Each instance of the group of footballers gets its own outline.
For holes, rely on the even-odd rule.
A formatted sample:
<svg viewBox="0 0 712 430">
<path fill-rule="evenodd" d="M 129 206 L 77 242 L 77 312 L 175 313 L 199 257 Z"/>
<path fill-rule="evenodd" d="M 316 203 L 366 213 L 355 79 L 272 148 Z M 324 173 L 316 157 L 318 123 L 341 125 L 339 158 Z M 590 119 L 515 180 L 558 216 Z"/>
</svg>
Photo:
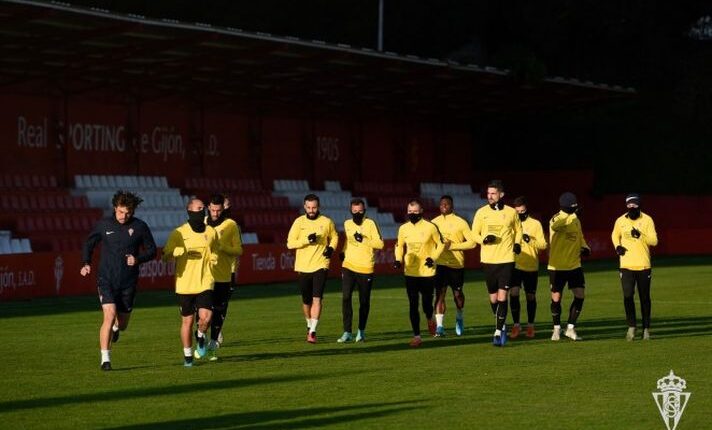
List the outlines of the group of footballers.
<svg viewBox="0 0 712 430">
<path fill-rule="evenodd" d="M 407 220 L 398 230 L 393 267 L 404 272 L 413 337 L 409 344 L 412 348 L 422 345 L 420 310 L 425 314 L 429 333 L 435 337 L 445 336 L 444 319 L 448 286 L 452 289 L 456 312 L 455 332 L 459 337 L 464 331 L 464 252 L 479 246 L 492 312 L 496 321 L 492 342 L 494 346 L 504 346 L 509 338 L 518 338 L 522 332 L 520 290 L 524 289 L 527 307 L 526 337 L 535 338 L 536 296 L 540 253 L 549 248 L 548 270 L 551 296 L 552 341 L 560 341 L 562 334 L 562 293 L 567 285 L 573 295 L 563 336 L 575 341 L 581 340 L 575 329 L 585 299 L 585 279 L 580 258 L 590 256 L 591 250 L 584 237 L 578 213 L 579 207 L 576 196 L 568 191 L 559 197 L 559 211 L 549 220 L 549 239 L 547 243 L 541 222 L 529 215 L 526 198 L 517 196 L 511 207 L 504 204 L 504 187 L 500 180 L 492 180 L 487 187 L 487 204 L 476 211 L 471 225 L 455 213 L 453 197 L 444 195 L 439 202 L 440 215 L 431 220 L 424 219 L 422 203 L 415 198 L 407 204 Z M 376 223 L 366 216 L 364 200 L 353 199 L 350 206 L 352 218 L 344 222 L 345 242 L 339 257 L 342 262 L 342 300 L 343 334 L 336 342 L 364 341 L 374 274 L 375 251 L 383 248 L 384 244 Z M 316 343 L 321 304 L 329 266 L 339 240 L 334 221 L 319 213 L 319 197 L 311 193 L 304 198 L 304 214 L 295 220 L 288 234 L 287 248 L 296 250 L 295 264 L 307 327 L 306 342 Z M 626 339 L 635 340 L 636 328 L 634 293 L 638 287 L 642 313 L 643 339 L 650 340 L 650 248 L 657 245 L 657 236 L 652 218 L 640 210 L 640 195 L 630 193 L 625 200 L 626 212 L 616 220 L 611 239 L 620 260 L 620 272 L 628 329 Z M 359 291 L 359 324 L 355 338 L 352 329 L 352 293 L 357 286 Z M 506 325 L 509 308 L 512 314 L 513 324 L 509 332 Z"/>
<path fill-rule="evenodd" d="M 522 334 L 520 289 L 524 289 L 527 307 L 526 337 L 535 338 L 536 295 L 540 252 L 549 248 L 548 266 L 553 328 L 550 340 L 557 341 L 561 338 L 562 293 L 567 284 L 573 295 L 563 336 L 575 341 L 581 340 L 575 329 L 584 301 L 585 281 L 581 262 L 591 251 L 583 236 L 576 196 L 568 191 L 559 197 L 560 210 L 550 218 L 548 243 L 541 222 L 529 215 L 525 197 L 514 198 L 513 207 L 503 204 L 504 188 L 501 181 L 494 180 L 487 184 L 487 204 L 476 211 L 471 225 L 455 213 L 453 197 L 444 194 L 439 201 L 440 215 L 431 220 L 424 219 L 422 203 L 415 198 L 407 204 L 407 220 L 398 230 L 393 267 L 404 272 L 413 339 L 408 343 L 413 348 L 422 345 L 420 307 L 424 311 L 430 336 L 445 336 L 444 321 L 447 287 L 452 289 L 456 312 L 455 334 L 461 336 L 464 332 L 464 252 L 478 246 L 495 324 L 492 345 L 500 347 Z M 229 200 L 218 193 L 210 198 L 207 217 L 203 201 L 194 197 L 187 205 L 188 221 L 171 232 L 163 251 L 162 259 L 176 261 L 175 285 L 182 321 L 180 333 L 185 367 L 192 367 L 194 358 L 217 360 L 216 352 L 222 340 L 222 330 L 242 248 L 239 226 L 229 216 Z M 343 332 L 337 343 L 365 342 L 374 276 L 375 252 L 385 246 L 376 222 L 367 216 L 364 200 L 354 198 L 350 203 L 351 218 L 344 221 L 345 242 L 340 253 L 335 255 L 339 238 L 334 222 L 319 212 L 319 197 L 313 193 L 304 197 L 304 213 L 293 222 L 287 237 L 287 248 L 295 251 L 295 265 L 306 326 L 306 342 L 316 343 L 324 290 L 331 258 L 341 259 Z M 98 292 L 104 315 L 100 331 L 101 369 L 111 370 L 111 346 L 127 326 L 134 301 L 139 265 L 156 257 L 156 247 L 148 225 L 132 215 L 142 200 L 131 192 L 119 191 L 113 197 L 114 214 L 96 224 L 84 245 L 82 275 L 90 274 L 93 249 L 101 241 L 102 250 L 97 277 Z M 652 218 L 640 210 L 640 195 L 630 193 L 625 200 L 626 212 L 616 220 L 611 240 L 620 259 L 620 273 L 628 331 L 625 338 L 630 341 L 636 338 L 636 319 L 634 295 L 637 286 L 641 304 L 643 339 L 650 340 L 650 247 L 657 246 L 657 236 Z M 358 330 L 353 334 L 352 295 L 356 288 L 359 293 Z M 505 325 L 510 308 L 513 324 L 510 331 Z"/>
</svg>

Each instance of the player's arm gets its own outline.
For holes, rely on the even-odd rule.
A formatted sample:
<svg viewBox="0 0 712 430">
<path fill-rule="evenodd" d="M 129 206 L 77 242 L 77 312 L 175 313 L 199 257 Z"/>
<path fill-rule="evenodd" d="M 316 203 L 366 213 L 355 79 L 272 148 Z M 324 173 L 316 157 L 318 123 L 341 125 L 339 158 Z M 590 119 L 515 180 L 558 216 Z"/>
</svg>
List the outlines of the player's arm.
<svg viewBox="0 0 712 430">
<path fill-rule="evenodd" d="M 472 232 L 467 223 L 463 221 L 461 227 L 460 225 L 460 230 L 464 239 L 463 241 L 458 243 L 452 242 L 450 243 L 449 250 L 454 250 L 461 251 L 473 249 L 477 246 L 477 243 Z"/>
<path fill-rule="evenodd" d="M 539 250 L 545 250 L 548 245 L 546 241 L 541 223 L 537 221 L 534 225 L 534 230 L 533 235 L 530 235 L 530 240 L 534 241 L 534 247 Z"/>
<path fill-rule="evenodd" d="M 208 258 L 211 265 L 216 265 L 218 261 L 218 251 L 222 251 L 221 244 L 218 237 L 217 231 L 213 229 L 208 248 L 209 252 Z"/>
<path fill-rule="evenodd" d="M 142 237 L 142 252 L 140 252 L 137 258 L 139 264 L 149 261 L 154 259 L 156 255 L 156 244 L 148 225 L 144 224 L 144 227 Z"/>
<path fill-rule="evenodd" d="M 575 214 L 568 214 L 562 211 L 556 214 L 551 218 L 550 223 L 550 230 L 555 231 L 559 231 L 563 229 L 567 226 L 573 223 L 573 221 L 577 218 Z"/>
<path fill-rule="evenodd" d="M 401 226 L 398 231 L 397 241 L 394 249 L 395 257 L 395 261 L 403 263 L 404 249 L 404 240 L 403 227 Z"/>
<path fill-rule="evenodd" d="M 642 231 L 641 232 L 641 239 L 643 239 L 648 246 L 657 246 L 658 242 L 658 238 L 655 227 L 654 222 L 651 217 L 649 219 L 649 223 L 645 223 Z"/>
<path fill-rule="evenodd" d="M 289 231 L 287 241 L 287 249 L 298 249 L 303 248 L 309 245 L 308 237 L 300 237 L 300 217 L 294 221 Z"/>
<path fill-rule="evenodd" d="M 169 236 L 163 250 L 162 260 L 167 261 L 172 260 L 176 258 L 184 255 L 186 251 L 182 238 L 178 230 L 173 230 Z"/>
<path fill-rule="evenodd" d="M 435 245 L 430 256 L 433 260 L 437 260 L 440 256 L 444 250 L 444 244 L 441 233 L 436 225 L 431 223 L 432 227 L 431 238 Z"/>
<path fill-rule="evenodd" d="M 622 235 L 621 228 L 621 220 L 619 217 L 614 224 L 614 226 L 613 230 L 611 234 L 611 238 L 614 248 L 621 246 L 621 239 Z"/>
<path fill-rule="evenodd" d="M 384 246 L 384 242 L 381 235 L 380 230 L 374 220 L 369 225 L 368 236 L 364 236 L 368 246 L 374 249 L 381 250 Z"/>
<path fill-rule="evenodd" d="M 231 257 L 236 257 L 242 255 L 243 251 L 239 233 L 239 227 L 235 224 L 229 223 L 223 231 L 222 235 L 218 236 L 219 246 L 220 251 Z"/>
<path fill-rule="evenodd" d="M 521 244 L 522 242 L 523 231 L 522 227 L 521 222 L 515 211 L 515 213 L 513 219 L 514 219 L 514 223 L 513 227 L 514 233 L 514 244 Z"/>
<path fill-rule="evenodd" d="M 477 244 L 482 245 L 484 238 L 482 234 L 482 230 L 484 226 L 481 215 L 480 216 L 480 211 L 477 211 L 473 218 L 472 229 L 472 233 L 473 237 Z"/>
<path fill-rule="evenodd" d="M 333 220 L 329 220 L 329 234 L 328 232 L 329 237 L 328 246 L 335 250 L 338 244 L 339 236 L 334 224 Z"/>
</svg>

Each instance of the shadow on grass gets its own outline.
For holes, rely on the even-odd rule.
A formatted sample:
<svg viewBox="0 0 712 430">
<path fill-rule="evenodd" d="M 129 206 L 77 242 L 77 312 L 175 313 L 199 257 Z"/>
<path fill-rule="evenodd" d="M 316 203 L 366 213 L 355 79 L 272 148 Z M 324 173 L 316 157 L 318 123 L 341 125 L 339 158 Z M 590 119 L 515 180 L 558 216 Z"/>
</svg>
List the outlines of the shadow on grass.
<svg viewBox="0 0 712 430">
<path fill-rule="evenodd" d="M 651 335 L 653 339 L 666 338 L 675 338 L 699 336 L 712 334 L 712 317 L 690 317 L 668 318 L 656 318 L 653 316 L 651 323 Z M 627 325 L 624 319 L 603 319 L 583 321 L 576 330 L 587 340 L 624 339 L 627 329 Z M 639 335 L 642 335 L 642 329 L 640 325 L 640 321 L 638 318 L 638 325 Z"/>
<path fill-rule="evenodd" d="M 422 407 L 418 401 L 404 401 L 400 402 L 353 404 L 331 407 L 313 407 L 294 409 L 273 409 L 185 419 L 112 427 L 111 430 L 173 429 L 220 428 L 239 429 L 243 428 L 258 429 L 271 429 L 275 428 L 284 429 L 313 428 L 325 427 L 346 422 L 357 427 L 359 421 L 377 419 Z"/>
<path fill-rule="evenodd" d="M 117 399 L 138 398 L 161 396 L 171 396 L 186 393 L 194 393 L 204 391 L 238 388 L 268 384 L 286 383 L 306 379 L 322 379 L 331 377 L 336 375 L 332 374 L 313 375 L 287 375 L 259 378 L 248 378 L 210 381 L 188 384 L 128 389 L 88 393 L 84 394 L 74 394 L 63 396 L 39 398 L 23 400 L 15 400 L 0 402 L 0 411 L 54 407 L 71 404 L 92 402 L 113 401 Z M 187 368 L 187 372 L 192 370 Z"/>
</svg>

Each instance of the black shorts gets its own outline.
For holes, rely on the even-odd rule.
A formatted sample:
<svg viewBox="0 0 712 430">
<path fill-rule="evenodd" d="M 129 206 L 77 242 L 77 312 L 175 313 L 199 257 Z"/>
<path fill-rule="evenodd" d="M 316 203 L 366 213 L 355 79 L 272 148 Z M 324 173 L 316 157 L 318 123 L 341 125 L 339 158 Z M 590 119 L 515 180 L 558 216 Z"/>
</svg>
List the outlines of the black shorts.
<svg viewBox="0 0 712 430">
<path fill-rule="evenodd" d="M 449 286 L 455 291 L 462 291 L 464 283 L 464 269 L 457 269 L 439 265 L 436 267 L 435 282 L 435 289 L 441 289 L 446 288 Z"/>
<path fill-rule="evenodd" d="M 97 288 L 99 296 L 100 305 L 109 304 L 115 304 L 117 313 L 130 313 L 134 306 L 136 287 L 120 288 L 113 288 L 108 285 L 100 283 Z"/>
<path fill-rule="evenodd" d="M 177 294 L 179 305 L 179 309 L 182 316 L 190 316 L 195 314 L 200 308 L 212 310 L 213 306 L 213 290 L 206 290 L 197 294 Z"/>
<path fill-rule="evenodd" d="M 620 276 L 624 297 L 629 297 L 634 296 L 636 284 L 640 291 L 650 291 L 651 279 L 652 274 L 651 269 L 638 270 L 620 269 Z"/>
<path fill-rule="evenodd" d="M 299 272 L 298 277 L 298 284 L 301 292 L 303 304 L 311 304 L 314 297 L 322 299 L 327 277 L 327 269 L 321 269 L 312 273 L 307 273 Z"/>
<path fill-rule="evenodd" d="M 571 270 L 549 270 L 550 286 L 550 291 L 559 293 L 562 292 L 565 285 L 568 284 L 568 289 L 579 288 L 585 288 L 585 282 L 583 270 L 581 267 Z"/>
<path fill-rule="evenodd" d="M 528 294 L 535 294 L 537 289 L 538 283 L 538 271 L 525 271 L 515 268 L 512 277 L 511 283 L 511 287 L 524 287 L 525 292 Z"/>
<path fill-rule="evenodd" d="M 489 294 L 495 294 L 499 289 L 507 290 L 510 288 L 512 275 L 514 270 L 514 262 L 509 263 L 491 264 L 483 263 L 484 272 L 485 272 L 486 283 Z"/>
</svg>

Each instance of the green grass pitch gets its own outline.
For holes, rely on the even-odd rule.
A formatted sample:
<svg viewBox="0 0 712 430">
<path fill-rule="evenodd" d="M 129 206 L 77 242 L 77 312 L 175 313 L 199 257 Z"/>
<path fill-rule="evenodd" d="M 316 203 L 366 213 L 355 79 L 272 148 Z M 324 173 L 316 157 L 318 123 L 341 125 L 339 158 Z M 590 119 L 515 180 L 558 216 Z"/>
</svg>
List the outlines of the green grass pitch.
<svg viewBox="0 0 712 430">
<path fill-rule="evenodd" d="M 687 380 L 687 391 L 693 393 L 677 429 L 711 429 L 712 391 L 712 268 L 707 257 L 658 259 L 653 272 L 653 340 L 626 342 L 624 315 L 618 276 L 613 262 L 586 263 L 587 295 L 578 329 L 583 342 L 551 342 L 548 284 L 542 270 L 538 295 L 537 338 L 511 340 L 503 349 L 491 346 L 493 323 L 480 271 L 469 271 L 466 277 L 465 336 L 454 336 L 454 306 L 448 293 L 447 338 L 426 338 L 421 349 L 411 350 L 407 300 L 401 276 L 385 276 L 376 278 L 366 344 L 336 344 L 341 332 L 341 295 L 339 280 L 329 280 L 316 346 L 304 342 L 305 326 L 295 283 L 239 287 L 232 299 L 219 362 L 199 362 L 192 368 L 183 368 L 177 305 L 171 292 L 140 292 L 128 331 L 124 332 L 112 352 L 113 372 L 100 372 L 97 334 L 101 317 L 95 297 L 59 298 L 0 304 L 0 366 L 4 388 L 0 392 L 0 428 L 16 429 L 59 428 L 162 429 L 202 428 L 269 429 L 325 428 L 508 429 L 666 429 L 653 398 L 657 380 L 672 371 Z M 568 315 L 571 293 L 564 293 L 564 320 Z"/>
</svg>

